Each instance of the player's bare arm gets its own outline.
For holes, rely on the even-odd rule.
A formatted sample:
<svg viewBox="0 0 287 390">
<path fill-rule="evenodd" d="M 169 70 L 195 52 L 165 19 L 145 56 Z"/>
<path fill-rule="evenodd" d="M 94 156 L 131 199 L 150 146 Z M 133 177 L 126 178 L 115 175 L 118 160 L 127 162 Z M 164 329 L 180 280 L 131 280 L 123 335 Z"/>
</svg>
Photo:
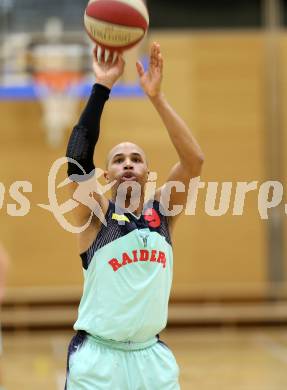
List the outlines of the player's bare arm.
<svg viewBox="0 0 287 390">
<path fill-rule="evenodd" d="M 123 58 L 119 55 L 114 63 L 112 54 L 105 63 L 104 58 L 98 58 L 97 53 L 97 48 L 95 48 L 93 54 L 93 68 L 96 80 L 89 100 L 80 118 L 78 123 L 74 128 L 69 141 L 66 156 L 76 161 L 82 168 L 81 169 L 73 163 L 68 163 L 68 174 L 72 182 L 68 185 L 72 198 L 79 186 L 84 180 L 87 187 L 92 189 L 90 193 L 81 194 L 81 202 L 73 212 L 75 223 L 81 227 L 87 222 L 91 215 L 91 207 L 88 207 L 96 201 L 102 213 L 105 214 L 108 208 L 108 199 L 96 189 L 96 182 L 93 175 L 95 167 L 93 160 L 97 142 L 99 137 L 101 116 L 105 103 L 108 100 L 110 91 L 114 85 L 123 73 L 125 64 Z M 101 224 L 98 218 L 94 215 L 91 223 L 87 229 L 79 235 L 79 249 L 80 253 L 84 252 L 94 240 Z M 83 169 L 88 176 L 84 177 Z"/>
<path fill-rule="evenodd" d="M 177 152 L 179 159 L 178 163 L 174 165 L 168 177 L 168 181 L 178 181 L 182 183 L 188 188 L 189 180 L 200 175 L 202 166 L 204 159 L 203 153 L 198 143 L 192 134 L 189 128 L 186 124 L 179 116 L 170 105 L 162 92 L 161 88 L 163 76 L 163 58 L 160 49 L 160 45 L 154 42 L 151 49 L 149 69 L 145 72 L 142 64 L 138 60 L 137 68 L 140 79 L 141 85 L 146 94 L 149 98 L 162 120 L 167 130 L 171 140 Z M 180 192 L 172 191 L 169 204 L 170 210 L 175 205 L 184 205 L 187 197 L 187 189 L 186 192 Z M 165 185 L 158 189 L 156 196 L 157 200 L 160 200 L 161 195 L 165 189 Z M 173 222 L 177 216 L 172 218 Z"/>
</svg>

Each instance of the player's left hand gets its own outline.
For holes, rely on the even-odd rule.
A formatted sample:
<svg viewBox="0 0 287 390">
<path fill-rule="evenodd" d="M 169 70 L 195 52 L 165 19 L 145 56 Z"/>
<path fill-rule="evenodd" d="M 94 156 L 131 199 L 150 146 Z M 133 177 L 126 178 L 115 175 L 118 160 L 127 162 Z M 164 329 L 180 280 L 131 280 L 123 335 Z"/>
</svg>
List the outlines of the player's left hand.
<svg viewBox="0 0 287 390">
<path fill-rule="evenodd" d="M 151 48 L 149 68 L 145 73 L 142 63 L 139 61 L 136 62 L 137 69 L 140 79 L 140 83 L 143 89 L 147 96 L 151 98 L 155 97 L 159 95 L 161 91 L 161 86 L 163 75 L 163 60 L 162 55 L 160 49 L 160 45 L 154 41 Z"/>
</svg>

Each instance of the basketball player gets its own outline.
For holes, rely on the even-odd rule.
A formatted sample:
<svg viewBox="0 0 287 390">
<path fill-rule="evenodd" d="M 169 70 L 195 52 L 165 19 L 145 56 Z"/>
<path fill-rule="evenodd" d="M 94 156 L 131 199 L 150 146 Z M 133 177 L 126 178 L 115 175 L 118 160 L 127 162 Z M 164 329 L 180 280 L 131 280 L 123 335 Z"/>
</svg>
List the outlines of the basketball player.
<svg viewBox="0 0 287 390">
<path fill-rule="evenodd" d="M 177 363 L 170 349 L 160 340 L 158 335 L 166 326 L 173 268 L 172 232 L 177 216 L 167 217 L 160 202 L 166 188 L 167 184 L 157 190 L 153 201 L 144 205 L 144 192 L 149 172 L 149 167 L 145 153 L 139 146 L 129 142 L 124 142 L 112 148 L 108 155 L 105 176 L 108 183 L 115 181 L 111 200 L 96 192 L 93 196 L 99 204 L 105 216 L 107 224 L 103 224 L 96 216 L 85 231 L 79 235 L 79 247 L 84 271 L 84 290 L 80 304 L 78 318 L 74 327 L 77 332 L 69 347 L 68 370 L 66 385 L 66 390 L 175 390 L 179 388 Z M 146 73 L 140 61 L 136 64 L 141 86 L 162 120 L 178 156 L 178 161 L 169 174 L 168 181 L 179 181 L 188 186 L 190 179 L 199 176 L 203 161 L 202 151 L 187 126 L 171 107 L 161 91 L 163 72 L 163 61 L 159 44 L 153 43 L 151 50 L 149 67 Z M 96 79 L 89 101 L 71 135 L 67 150 L 67 156 L 76 160 L 89 175 L 95 168 L 93 161 L 94 149 L 99 137 L 100 121 L 103 109 L 112 88 L 123 73 L 125 64 L 121 55 L 115 63 L 98 61 L 95 48 L 93 66 Z M 119 206 L 116 202 L 118 193 L 130 183 L 137 183 L 141 190 L 138 204 L 132 199 L 132 191 L 127 191 L 124 203 Z M 80 184 L 76 181 L 84 180 L 82 170 L 75 164 L 69 162 L 68 175 L 74 181 L 69 184 L 72 195 Z M 77 223 L 82 226 L 90 216 L 91 210 L 82 204 L 74 210 Z M 185 204 L 186 193 L 172 191 L 169 204 L 170 210 L 174 205 Z M 146 135 L 153 142 L 153 135 L 147 128 Z M 135 204 L 137 209 L 129 212 Z M 160 153 L 159 144 L 159 158 L 165 158 Z"/>
</svg>

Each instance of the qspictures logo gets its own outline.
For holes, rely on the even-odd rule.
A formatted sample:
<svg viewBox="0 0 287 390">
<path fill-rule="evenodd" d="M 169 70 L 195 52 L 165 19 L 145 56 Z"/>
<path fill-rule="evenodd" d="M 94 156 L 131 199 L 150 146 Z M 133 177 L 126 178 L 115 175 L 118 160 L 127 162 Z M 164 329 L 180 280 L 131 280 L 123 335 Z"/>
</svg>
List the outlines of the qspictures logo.
<svg viewBox="0 0 287 390">
<path fill-rule="evenodd" d="M 204 211 L 209 217 L 222 217 L 232 210 L 232 216 L 243 216 L 248 193 L 257 192 L 257 204 L 253 206 L 257 208 L 259 218 L 265 220 L 269 219 L 268 211 L 282 205 L 284 194 L 284 186 L 278 181 L 267 181 L 262 183 L 258 181 L 244 182 L 202 182 L 199 176 L 191 179 L 187 185 L 179 181 L 171 181 L 166 183 L 161 193 L 160 206 L 160 213 L 166 216 L 175 216 L 183 213 L 188 216 L 195 216 L 196 214 L 199 192 L 201 191 L 205 198 Z M 73 159 L 63 157 L 56 160 L 51 167 L 48 176 L 48 204 L 37 204 L 37 206 L 53 214 L 59 225 L 69 232 L 74 233 L 80 233 L 86 230 L 95 216 L 106 226 L 105 216 L 98 202 L 91 194 L 96 193 L 104 195 L 112 189 L 116 181 L 103 185 L 99 182 L 105 171 L 97 167 L 91 174 L 86 175 L 84 169 Z M 7 188 L 0 181 L 0 209 L 12 217 L 25 217 L 30 212 L 31 204 L 28 194 L 33 192 L 33 184 L 28 181 L 16 181 Z M 130 193 L 130 206 L 127 211 L 133 212 L 139 207 L 141 191 L 140 184 L 134 181 L 120 183 L 118 188 L 115 202 L 116 206 L 116 214 L 120 215 L 125 207 L 125 202 L 128 192 Z M 90 209 L 90 216 L 87 222 L 82 226 L 74 226 L 65 218 L 65 214 L 77 208 L 81 203 Z M 77 165 L 84 174 L 66 179 L 57 185 L 57 176 L 61 168 L 69 162 Z M 73 181 L 77 181 L 78 185 L 72 197 L 62 204 L 58 204 L 57 191 Z M 157 187 L 157 172 L 151 172 L 145 190 L 146 197 L 145 201 L 153 201 Z M 170 205 L 172 191 L 186 193 L 186 205 Z M 4 200 L 8 191 L 13 202 L 5 204 Z M 287 204 L 284 204 L 284 211 L 287 216 Z"/>
</svg>

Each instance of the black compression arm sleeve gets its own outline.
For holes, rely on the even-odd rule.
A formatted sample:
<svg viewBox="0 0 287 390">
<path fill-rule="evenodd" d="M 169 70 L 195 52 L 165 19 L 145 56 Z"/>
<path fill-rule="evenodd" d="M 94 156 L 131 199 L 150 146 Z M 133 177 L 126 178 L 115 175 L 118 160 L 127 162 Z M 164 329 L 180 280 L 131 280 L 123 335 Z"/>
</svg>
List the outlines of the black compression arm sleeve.
<svg viewBox="0 0 287 390">
<path fill-rule="evenodd" d="M 94 149 L 99 137 L 100 129 L 100 122 L 102 113 L 105 103 L 109 99 L 110 90 L 106 87 L 96 83 L 93 87 L 90 97 L 77 125 L 74 128 L 70 137 L 67 148 L 66 157 L 69 157 L 77 161 L 83 168 L 87 174 L 91 173 L 95 168 L 93 161 Z M 78 166 L 71 162 L 68 162 L 68 175 L 83 175 L 83 171 Z"/>
</svg>

